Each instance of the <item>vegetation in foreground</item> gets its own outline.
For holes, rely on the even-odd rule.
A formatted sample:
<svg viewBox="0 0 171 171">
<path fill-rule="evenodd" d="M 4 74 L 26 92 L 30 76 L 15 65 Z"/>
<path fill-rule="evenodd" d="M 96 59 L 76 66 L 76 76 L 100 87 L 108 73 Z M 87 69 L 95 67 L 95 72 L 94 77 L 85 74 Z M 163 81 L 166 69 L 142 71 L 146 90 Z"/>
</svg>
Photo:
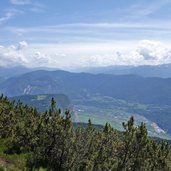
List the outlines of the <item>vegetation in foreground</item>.
<svg viewBox="0 0 171 171">
<path fill-rule="evenodd" d="M 148 137 L 146 126 L 142 123 L 139 127 L 134 127 L 134 119 L 132 116 L 127 123 L 123 123 L 124 132 L 118 134 L 107 122 L 103 129 L 95 129 L 89 120 L 87 127 L 80 127 L 74 128 L 71 119 L 70 111 L 65 111 L 65 115 L 61 115 L 61 110 L 56 108 L 54 99 L 52 98 L 50 109 L 40 113 L 35 108 L 23 105 L 20 101 L 16 103 L 15 101 L 10 102 L 7 97 L 0 96 L 0 171 L 11 170 L 9 171 L 23 170 L 33 171 L 37 170 L 58 171 L 109 171 L 107 170 L 116 171 L 167 171 L 171 170 L 171 158 L 169 144 L 163 141 L 159 143 Z"/>
</svg>

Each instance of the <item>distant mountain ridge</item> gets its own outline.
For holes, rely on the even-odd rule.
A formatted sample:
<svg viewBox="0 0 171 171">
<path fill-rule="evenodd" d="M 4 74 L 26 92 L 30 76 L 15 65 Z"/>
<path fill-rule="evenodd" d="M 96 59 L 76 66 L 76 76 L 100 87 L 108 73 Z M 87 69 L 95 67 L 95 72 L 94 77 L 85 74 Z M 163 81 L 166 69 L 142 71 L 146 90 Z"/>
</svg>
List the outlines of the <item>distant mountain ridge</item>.
<svg viewBox="0 0 171 171">
<path fill-rule="evenodd" d="M 117 65 L 101 67 L 89 67 L 73 69 L 68 70 L 71 72 L 75 72 L 79 73 L 82 72 L 96 74 L 104 74 L 123 75 L 137 75 L 145 77 L 156 77 L 167 78 L 171 78 L 171 64 L 162 64 L 160 65 L 142 65 L 138 66 L 126 65 Z M 27 73 L 34 71 L 42 70 L 49 71 L 53 71 L 60 70 L 57 68 L 50 68 L 44 67 L 28 68 L 24 66 L 6 67 L 2 67 L 1 65 L 0 70 L 0 77 L 7 78 L 8 78 L 21 75 Z"/>
<path fill-rule="evenodd" d="M 11 96 L 15 96 L 27 94 L 57 94 L 61 93 L 66 94 L 70 97 L 80 96 L 85 97 L 92 94 L 99 94 L 103 96 L 110 96 L 116 98 L 123 99 L 132 102 L 159 104 L 171 105 L 171 78 L 164 79 L 162 78 L 144 78 L 139 76 L 133 75 L 123 75 L 101 74 L 75 73 L 58 70 L 59 71 L 50 71 L 38 70 L 40 71 L 35 71 L 16 77 L 11 78 L 7 80 L 0 84 L 0 93 L 4 93 L 6 95 Z"/>
<path fill-rule="evenodd" d="M 3 77 L 5 79 L 12 77 L 14 77 L 28 73 L 33 71 L 42 70 L 50 71 L 57 70 L 57 68 L 53 69 L 55 68 L 38 67 L 34 68 L 29 68 L 21 65 L 21 66 L 8 67 L 4 67 L 0 66 L 0 78 Z"/>
<path fill-rule="evenodd" d="M 24 74 L 32 71 L 32 69 L 24 67 L 25 66 L 18 66 L 14 67 L 0 67 L 0 77 L 7 78 L 16 76 Z"/>
<path fill-rule="evenodd" d="M 103 73 L 108 74 L 121 75 L 130 74 L 137 75 L 145 77 L 153 77 L 170 78 L 171 76 L 171 64 L 163 64 L 161 65 L 151 65 L 133 66 L 115 66 L 97 67 L 88 68 L 80 69 L 83 71 L 89 73 Z"/>
</svg>

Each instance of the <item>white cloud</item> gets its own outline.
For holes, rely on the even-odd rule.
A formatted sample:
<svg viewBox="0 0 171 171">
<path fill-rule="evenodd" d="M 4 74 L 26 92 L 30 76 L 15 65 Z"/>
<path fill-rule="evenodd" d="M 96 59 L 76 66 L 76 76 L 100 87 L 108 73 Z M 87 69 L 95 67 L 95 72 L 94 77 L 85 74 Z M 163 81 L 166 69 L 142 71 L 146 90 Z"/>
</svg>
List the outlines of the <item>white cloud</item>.
<svg viewBox="0 0 171 171">
<path fill-rule="evenodd" d="M 147 2 L 143 1 L 139 1 L 138 3 L 133 5 L 127 10 L 130 16 L 131 13 L 131 17 L 136 18 L 138 18 L 148 16 L 157 12 L 166 6 L 170 4 L 171 4 L 171 1 L 169 0 L 165 0 L 159 1 L 161 0 L 155 1 L 157 0 L 153 0 L 149 1 L 148 5 Z"/>
<path fill-rule="evenodd" d="M 7 21 L 13 18 L 18 14 L 24 13 L 22 12 L 24 11 L 13 8 L 10 8 L 8 9 L 4 9 L 3 11 L 3 15 L 4 16 L 0 17 L 0 24 L 2 24 Z"/>
<path fill-rule="evenodd" d="M 11 45 L 7 47 L 3 46 L 1 46 L 0 51 L 0 66 L 12 66 L 23 65 L 27 65 L 28 61 L 23 51 L 20 51 L 24 48 L 21 49 L 21 45 L 23 45 L 23 42 L 19 42 L 19 44 L 17 45 Z"/>
<path fill-rule="evenodd" d="M 32 12 L 39 13 L 44 13 L 45 11 L 45 9 L 38 7 L 33 7 L 30 9 Z"/>
<path fill-rule="evenodd" d="M 22 42 L 19 42 L 17 49 L 20 50 L 24 49 L 24 48 L 28 47 L 28 43 L 24 41 L 20 41 Z"/>
<path fill-rule="evenodd" d="M 42 13 L 46 11 L 46 6 L 44 4 L 35 2 L 31 0 L 10 0 L 11 4 L 16 6 L 29 5 L 29 8 L 26 8 L 32 12 L 37 13 Z"/>
<path fill-rule="evenodd" d="M 14 41 L 18 41 L 21 39 L 26 40 L 30 42 L 37 43 L 43 42 L 44 43 L 57 43 L 61 42 L 65 43 L 90 42 L 107 42 L 115 40 L 131 41 L 133 40 L 138 41 L 138 40 L 150 38 L 152 40 L 160 40 L 165 41 L 171 39 L 171 24 L 165 21 L 161 21 L 163 22 L 158 23 L 153 22 L 149 23 L 112 23 L 83 23 L 63 24 L 47 26 L 27 27 L 9 27 L 5 28 L 8 35 L 11 35 L 8 40 Z M 0 41 L 6 41 L 6 37 L 5 37 Z M 15 37 L 17 33 L 18 37 Z"/>
<path fill-rule="evenodd" d="M 139 42 L 119 42 L 98 43 L 94 43 L 56 44 L 32 44 L 28 45 L 28 43 L 24 41 L 20 42 L 16 45 L 4 46 L 0 46 L 0 66 L 9 66 L 24 65 L 28 67 L 49 67 L 65 69 L 70 69 L 84 67 L 102 66 L 117 65 L 153 65 L 171 63 L 171 48 L 164 43 L 157 41 L 144 40 Z"/>
<path fill-rule="evenodd" d="M 30 4 L 30 0 L 10 0 L 10 2 L 14 5 L 25 5 Z"/>
<path fill-rule="evenodd" d="M 45 4 L 39 3 L 33 3 L 32 1 L 32 8 L 31 6 L 30 11 L 37 13 L 43 13 L 47 11 L 47 6 L 43 5 Z"/>
<path fill-rule="evenodd" d="M 89 31 L 93 29 L 132 29 L 137 29 L 141 30 L 146 29 L 150 30 L 150 29 L 154 31 L 154 29 L 161 30 L 167 30 L 171 29 L 171 25 L 169 21 L 165 21 L 161 20 L 163 21 L 153 22 L 148 22 L 144 23 L 140 22 L 131 22 L 105 23 L 79 23 L 67 24 L 49 25 L 38 27 L 8 27 L 7 30 L 14 33 L 34 33 L 38 32 L 49 33 L 59 32 L 61 31 L 65 32 L 69 30 L 75 32 L 73 31 L 77 32 L 81 30 L 87 31 L 85 30 L 88 30 Z M 98 30 L 94 30 L 96 31 Z"/>
<path fill-rule="evenodd" d="M 139 45 L 136 51 L 137 52 L 139 56 L 143 58 L 144 63 L 150 63 L 154 64 L 167 63 L 171 62 L 171 48 L 168 47 L 163 43 L 159 41 L 155 41 L 143 40 L 144 41 L 140 41 Z"/>
<path fill-rule="evenodd" d="M 16 15 L 14 12 L 6 12 L 3 17 L 0 17 L 0 24 L 1 24 L 9 20 Z"/>
</svg>

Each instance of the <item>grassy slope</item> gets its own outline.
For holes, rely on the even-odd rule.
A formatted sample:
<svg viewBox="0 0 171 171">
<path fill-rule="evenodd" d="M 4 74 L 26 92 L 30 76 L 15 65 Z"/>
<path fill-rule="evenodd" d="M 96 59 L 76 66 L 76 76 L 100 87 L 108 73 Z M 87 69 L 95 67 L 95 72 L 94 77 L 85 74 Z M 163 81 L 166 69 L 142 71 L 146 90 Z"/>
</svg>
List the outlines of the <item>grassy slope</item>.
<svg viewBox="0 0 171 171">
<path fill-rule="evenodd" d="M 8 171 L 9 170 L 11 169 L 11 171 L 13 170 L 14 171 L 24 171 L 26 163 L 27 154 L 7 154 L 5 153 L 6 149 L 6 141 L 2 139 L 0 139 L 0 160 L 1 158 L 0 167 L 1 171 L 3 167 L 5 169 L 6 167 Z"/>
</svg>

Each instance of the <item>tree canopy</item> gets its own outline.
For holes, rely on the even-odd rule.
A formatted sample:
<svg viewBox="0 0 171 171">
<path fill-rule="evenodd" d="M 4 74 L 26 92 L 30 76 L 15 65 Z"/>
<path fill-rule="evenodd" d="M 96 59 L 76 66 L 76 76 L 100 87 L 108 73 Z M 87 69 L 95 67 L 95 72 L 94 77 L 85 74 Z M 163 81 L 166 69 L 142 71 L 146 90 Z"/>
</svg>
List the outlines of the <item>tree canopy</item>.
<svg viewBox="0 0 171 171">
<path fill-rule="evenodd" d="M 111 125 L 108 122 L 102 129 L 96 129 L 91 122 L 90 119 L 86 127 L 74 127 L 71 117 L 70 111 L 66 110 L 65 115 L 61 115 L 61 110 L 56 108 L 56 103 L 52 97 L 50 109 L 40 113 L 35 108 L 24 105 L 20 102 L 10 101 L 2 95 L 0 98 L 0 141 L 5 140 L 7 148 L 6 153 L 15 154 L 25 153 L 29 154 L 27 158 L 25 169 L 28 170 L 33 171 L 37 169 L 43 168 L 48 171 L 126 171 L 167 171 L 171 170 L 171 164 L 170 148 L 168 143 L 164 141 L 158 142 L 148 136 L 146 125 L 143 122 L 140 126 L 135 126 L 133 117 L 130 118 L 127 123 L 123 123 L 124 131 L 120 133 L 113 129 Z"/>
</svg>

